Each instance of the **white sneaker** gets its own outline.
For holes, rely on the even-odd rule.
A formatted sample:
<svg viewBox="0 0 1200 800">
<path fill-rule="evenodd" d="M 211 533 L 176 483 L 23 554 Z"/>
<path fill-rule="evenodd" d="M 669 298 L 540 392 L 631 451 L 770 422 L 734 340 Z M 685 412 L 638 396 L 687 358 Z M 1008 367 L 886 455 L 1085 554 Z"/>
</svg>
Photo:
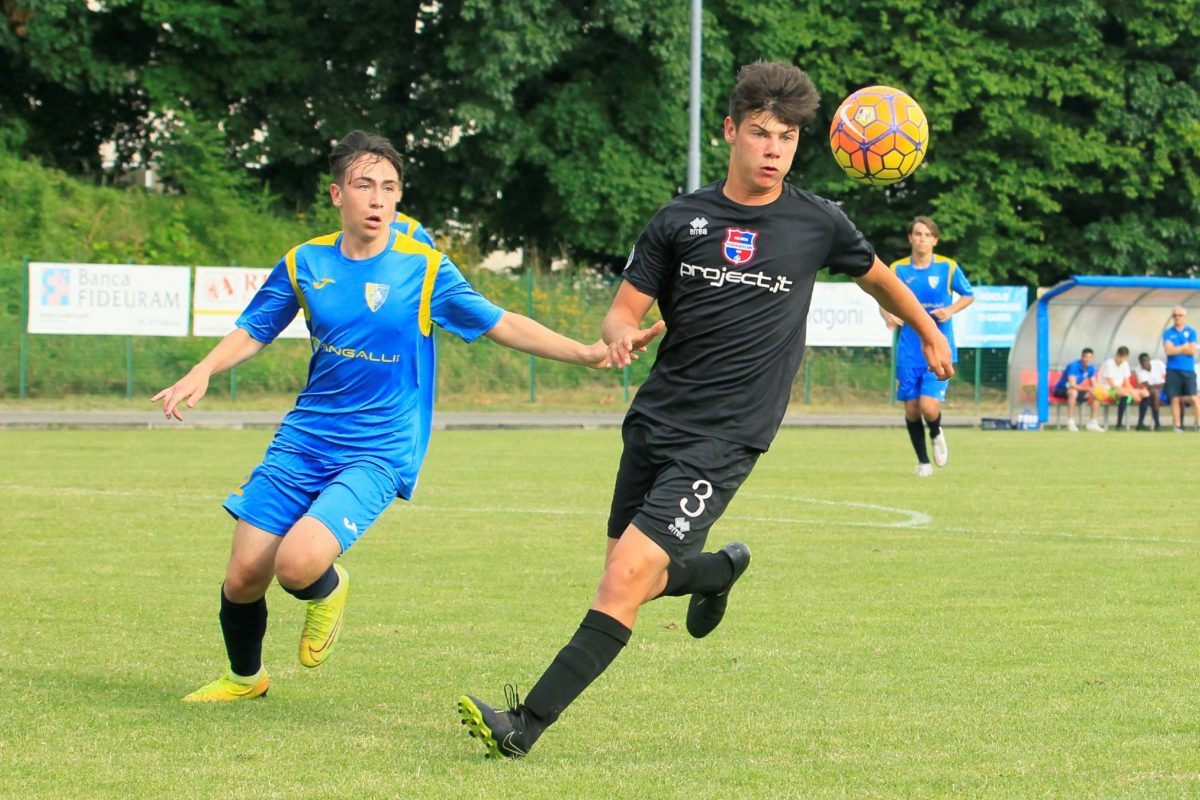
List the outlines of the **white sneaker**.
<svg viewBox="0 0 1200 800">
<path fill-rule="evenodd" d="M 1106 429 L 1100 425 L 1099 421 L 1092 419 L 1087 423 L 1086 427 L 1086 431 L 1103 433 Z"/>
<path fill-rule="evenodd" d="M 914 470 L 914 475 L 920 478 L 933 476 L 933 465 L 928 463 L 919 463 Z"/>
<path fill-rule="evenodd" d="M 1070 432 L 1078 432 L 1079 429 L 1077 424 L 1074 419 L 1069 419 L 1067 423 L 1067 430 Z"/>
<path fill-rule="evenodd" d="M 936 466 L 940 467 L 944 467 L 948 460 L 948 448 L 946 441 L 944 430 L 941 430 L 937 436 L 932 439 L 933 461 Z"/>
</svg>

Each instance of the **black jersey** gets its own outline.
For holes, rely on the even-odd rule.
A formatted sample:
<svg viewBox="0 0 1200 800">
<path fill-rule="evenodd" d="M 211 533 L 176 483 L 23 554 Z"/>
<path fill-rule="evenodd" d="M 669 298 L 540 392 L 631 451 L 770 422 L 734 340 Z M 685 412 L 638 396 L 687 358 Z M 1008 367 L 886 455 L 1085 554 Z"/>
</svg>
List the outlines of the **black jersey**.
<svg viewBox="0 0 1200 800">
<path fill-rule="evenodd" d="M 785 183 L 780 198 L 764 206 L 744 206 L 723 195 L 724 180 L 672 200 L 655 214 L 639 238 L 622 275 L 638 290 L 656 298 L 667 327 L 656 361 L 630 407 L 651 418 L 686 431 L 732 441 L 765 451 L 773 440 L 787 408 L 791 386 L 803 357 L 808 313 L 817 272 L 823 267 L 855 277 L 864 275 L 875 261 L 874 249 L 837 205 Z"/>
</svg>

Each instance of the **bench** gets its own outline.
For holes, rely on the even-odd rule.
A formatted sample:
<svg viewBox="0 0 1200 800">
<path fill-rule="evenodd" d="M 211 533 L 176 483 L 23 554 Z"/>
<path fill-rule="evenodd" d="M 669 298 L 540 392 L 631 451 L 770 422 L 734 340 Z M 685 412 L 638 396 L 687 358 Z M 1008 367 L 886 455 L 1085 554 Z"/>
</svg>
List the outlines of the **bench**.
<svg viewBox="0 0 1200 800">
<path fill-rule="evenodd" d="M 1067 403 L 1066 399 L 1054 396 L 1053 389 L 1061 376 L 1063 370 L 1051 370 L 1048 374 L 1048 397 L 1049 403 L 1055 414 L 1054 422 L 1057 427 L 1063 427 L 1062 415 Z M 1033 369 L 1027 369 L 1022 371 L 1020 378 L 1021 382 L 1021 401 L 1036 408 L 1037 396 L 1037 371 Z M 1102 423 L 1106 428 L 1108 424 L 1108 410 L 1110 406 L 1115 406 L 1116 397 L 1111 394 L 1107 394 L 1099 400 L 1101 411 Z"/>
</svg>

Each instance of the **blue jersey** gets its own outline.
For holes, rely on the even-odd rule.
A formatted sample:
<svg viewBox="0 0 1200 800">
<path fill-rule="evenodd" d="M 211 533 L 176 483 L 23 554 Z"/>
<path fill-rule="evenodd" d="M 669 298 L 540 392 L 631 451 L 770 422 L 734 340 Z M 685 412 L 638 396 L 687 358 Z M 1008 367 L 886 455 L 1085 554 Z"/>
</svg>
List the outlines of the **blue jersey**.
<svg viewBox="0 0 1200 800">
<path fill-rule="evenodd" d="M 433 238 L 418 220 L 401 212 L 397 212 L 390 226 L 396 231 L 431 247 L 436 247 Z"/>
<path fill-rule="evenodd" d="M 275 268 L 236 323 L 255 339 L 268 344 L 303 309 L 313 348 L 307 383 L 276 434 L 275 444 L 348 464 L 369 461 L 394 471 L 402 498 L 410 499 L 428 444 L 432 420 L 435 362 L 432 322 L 470 342 L 492 328 L 505 312 L 474 291 L 455 265 L 439 251 L 392 231 L 387 249 L 376 257 L 351 261 L 340 252 L 340 232 L 317 238 L 293 248 Z"/>
<path fill-rule="evenodd" d="M 1177 330 L 1174 326 L 1170 326 L 1163 332 L 1163 341 L 1178 346 L 1197 342 L 1197 331 L 1190 326 L 1186 326 L 1181 330 Z M 1166 368 L 1171 369 L 1193 371 L 1195 367 L 1195 356 L 1181 353 L 1168 356 L 1166 362 Z"/>
<path fill-rule="evenodd" d="M 1057 382 L 1054 388 L 1054 394 L 1060 394 L 1065 393 L 1068 385 L 1068 377 L 1074 377 L 1076 387 L 1081 386 L 1085 380 L 1094 379 L 1096 372 L 1096 368 L 1094 364 L 1089 364 L 1085 369 L 1081 360 L 1077 360 L 1067 365 L 1066 369 L 1061 373 Z"/>
<path fill-rule="evenodd" d="M 953 259 L 933 254 L 929 267 L 919 269 L 912 266 L 910 257 L 892 263 L 890 268 L 908 287 L 927 311 L 948 306 L 954 302 L 954 293 L 963 296 L 973 296 L 973 289 L 963 271 Z M 896 358 L 897 370 L 928 366 L 923 354 L 920 338 L 910 326 L 906 325 L 899 330 Z M 953 362 L 957 363 L 957 352 L 951 318 L 943 322 L 937 322 L 938 328 L 947 339 L 950 345 Z"/>
</svg>

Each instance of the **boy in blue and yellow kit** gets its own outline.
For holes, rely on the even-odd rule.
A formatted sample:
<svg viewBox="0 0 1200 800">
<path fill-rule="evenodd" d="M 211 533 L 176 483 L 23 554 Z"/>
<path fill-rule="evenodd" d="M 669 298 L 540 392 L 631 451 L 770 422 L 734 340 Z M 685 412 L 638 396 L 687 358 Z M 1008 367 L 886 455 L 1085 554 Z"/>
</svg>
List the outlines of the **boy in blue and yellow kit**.
<svg viewBox="0 0 1200 800">
<path fill-rule="evenodd" d="M 906 426 L 918 461 L 914 474 L 919 477 L 929 477 L 933 471 L 925 441 L 925 426 L 928 426 L 934 464 L 942 468 L 948 461 L 948 448 L 941 424 L 941 406 L 945 399 L 949 380 L 938 378 L 929 368 L 923 355 L 920 340 L 910 326 L 904 326 L 900 318 L 880 309 L 890 328 L 900 327 L 896 348 L 896 398 L 904 402 Z M 908 237 L 911 248 L 910 256 L 891 263 L 891 270 L 914 294 L 923 307 L 936 322 L 939 330 L 949 341 L 953 364 L 958 361 L 951 317 L 974 302 L 974 289 L 955 260 L 933 252 L 941 236 L 937 225 L 930 217 L 918 216 L 910 223 Z"/>
<path fill-rule="evenodd" d="M 532 355 L 593 367 L 607 367 L 607 347 L 601 342 L 588 346 L 562 336 L 521 315 L 504 311 L 473 290 L 450 259 L 431 247 L 393 229 L 402 173 L 401 157 L 387 139 L 354 130 L 332 149 L 330 197 L 341 216 L 343 230 L 294 247 L 276 266 L 228 335 L 180 381 L 155 395 L 167 417 L 181 418 L 180 403 L 192 408 L 205 395 L 210 377 L 255 356 L 302 310 L 314 347 L 307 381 L 259 465 L 223 504 L 237 521 L 221 595 L 219 616 L 230 670 L 184 698 L 188 702 L 216 702 L 259 697 L 268 691 L 269 679 L 260 659 L 267 618 L 265 594 L 271 580 L 308 605 L 298 655 L 303 666 L 316 667 L 327 658 L 340 632 L 349 583 L 347 572 L 335 562 L 398 496 L 410 500 L 429 441 L 433 404 L 435 323 L 469 342 L 480 336 Z M 642 347 L 662 330 L 661 325 L 642 338 Z"/>
</svg>

